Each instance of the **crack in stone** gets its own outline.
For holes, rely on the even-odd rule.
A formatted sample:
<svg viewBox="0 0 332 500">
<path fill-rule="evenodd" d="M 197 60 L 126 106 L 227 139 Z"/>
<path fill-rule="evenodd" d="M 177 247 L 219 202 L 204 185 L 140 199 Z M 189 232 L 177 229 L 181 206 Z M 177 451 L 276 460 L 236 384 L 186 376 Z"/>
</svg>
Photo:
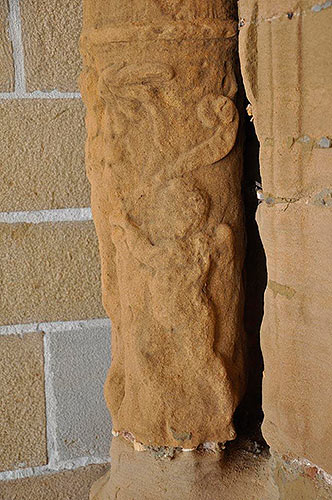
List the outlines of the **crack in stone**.
<svg viewBox="0 0 332 500">
<path fill-rule="evenodd" d="M 318 193 L 314 194 L 310 194 L 306 196 L 290 197 L 286 197 L 276 196 L 270 193 L 266 193 L 261 190 L 257 190 L 257 197 L 260 202 L 265 202 L 270 208 L 278 204 L 283 204 L 287 205 L 287 209 L 290 204 L 300 202 L 304 202 L 308 205 L 314 205 L 322 207 L 332 207 L 332 188 L 325 188 Z"/>
</svg>

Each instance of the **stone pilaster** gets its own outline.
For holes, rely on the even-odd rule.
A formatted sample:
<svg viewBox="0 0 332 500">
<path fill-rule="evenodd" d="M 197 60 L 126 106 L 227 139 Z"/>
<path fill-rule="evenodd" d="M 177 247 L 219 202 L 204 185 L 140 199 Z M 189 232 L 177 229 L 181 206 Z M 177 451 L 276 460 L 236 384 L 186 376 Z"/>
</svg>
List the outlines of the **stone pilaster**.
<svg viewBox="0 0 332 500">
<path fill-rule="evenodd" d="M 331 137 L 332 115 L 331 101 L 332 83 L 332 61 L 328 51 L 332 41 L 331 23 L 332 19 L 331 2 L 291 1 L 241 0 L 239 4 L 240 24 L 240 47 L 241 67 L 257 133 L 260 143 L 260 160 L 263 191 L 260 196 L 263 200 L 258 211 L 258 220 L 268 262 L 268 284 L 265 296 L 265 314 L 262 329 L 262 346 L 265 368 L 263 384 L 264 435 L 269 445 L 281 455 L 292 457 L 304 457 L 331 473 L 332 469 L 330 446 L 332 435 L 331 419 L 326 417 L 332 413 L 330 317 L 331 294 L 330 266 L 332 242 L 331 234 L 332 158 Z"/>
</svg>

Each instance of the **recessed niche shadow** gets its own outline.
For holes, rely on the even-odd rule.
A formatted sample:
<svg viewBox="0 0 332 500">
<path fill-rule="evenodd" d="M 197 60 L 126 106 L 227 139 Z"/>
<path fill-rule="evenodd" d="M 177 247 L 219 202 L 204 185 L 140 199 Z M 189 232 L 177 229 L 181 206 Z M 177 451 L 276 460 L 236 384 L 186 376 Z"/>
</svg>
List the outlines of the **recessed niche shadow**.
<svg viewBox="0 0 332 500">
<path fill-rule="evenodd" d="M 235 424 L 238 435 L 252 437 L 257 440 L 263 440 L 260 429 L 263 418 L 262 403 L 262 378 L 264 366 L 260 343 L 260 332 L 264 309 L 264 294 L 267 283 L 267 275 L 266 258 L 255 217 L 258 205 L 257 192 L 257 183 L 261 183 L 259 160 L 259 143 L 253 123 L 245 111 L 245 120 L 244 126 L 245 132 L 243 176 L 243 196 L 245 208 L 245 220 L 247 245 L 244 269 L 245 298 L 244 319 L 244 324 L 247 343 L 247 389 L 244 397 L 235 415 Z"/>
</svg>

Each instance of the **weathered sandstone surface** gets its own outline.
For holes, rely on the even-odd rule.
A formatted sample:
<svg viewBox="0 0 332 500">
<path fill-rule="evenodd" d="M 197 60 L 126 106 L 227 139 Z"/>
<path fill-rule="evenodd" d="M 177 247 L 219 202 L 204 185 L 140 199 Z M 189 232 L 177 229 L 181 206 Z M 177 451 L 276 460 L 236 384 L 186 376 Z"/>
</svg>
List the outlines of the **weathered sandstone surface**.
<svg viewBox="0 0 332 500">
<path fill-rule="evenodd" d="M 85 0 L 84 5 L 84 26 L 81 42 L 85 68 L 82 77 L 82 89 L 87 111 L 87 168 L 92 187 L 92 207 L 101 251 L 104 306 L 112 320 L 112 364 L 104 390 L 116 432 L 128 431 L 142 444 L 191 448 L 207 441 L 222 442 L 235 438 L 232 417 L 244 391 L 243 344 L 243 297 L 241 277 L 244 253 L 244 236 L 241 194 L 241 149 L 237 105 L 237 41 L 236 2 L 220 1 L 100 1 Z"/>
<path fill-rule="evenodd" d="M 260 159 L 264 200 L 258 210 L 258 220 L 268 265 L 268 285 L 265 296 L 265 311 L 262 333 L 262 345 L 265 368 L 263 388 L 264 436 L 271 447 L 282 455 L 305 457 L 330 473 L 332 469 L 331 441 L 332 437 L 331 350 L 331 311 L 332 296 L 330 267 L 332 242 L 331 222 L 332 190 L 332 150 L 331 146 L 332 122 L 332 60 L 330 56 L 332 11 L 331 2 L 290 1 L 240 0 L 239 5 L 241 66 L 260 144 Z"/>
</svg>

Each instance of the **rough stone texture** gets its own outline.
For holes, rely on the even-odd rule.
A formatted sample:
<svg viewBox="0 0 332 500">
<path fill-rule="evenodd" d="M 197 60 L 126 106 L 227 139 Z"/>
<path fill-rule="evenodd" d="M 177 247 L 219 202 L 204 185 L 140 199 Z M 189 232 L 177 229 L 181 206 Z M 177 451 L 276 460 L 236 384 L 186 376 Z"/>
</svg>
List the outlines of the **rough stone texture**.
<svg viewBox="0 0 332 500">
<path fill-rule="evenodd" d="M 25 65 L 27 87 L 28 91 L 41 90 L 46 91 L 56 89 L 62 91 L 77 91 L 77 80 L 81 67 L 81 61 L 78 49 L 78 42 L 81 29 L 82 7 L 82 0 L 25 0 L 20 3 L 22 22 Z"/>
<path fill-rule="evenodd" d="M 78 100 L 61 99 L 57 100 L 7 100 L 0 102 L 0 180 L 2 187 L 0 197 L 0 211 L 14 211 L 89 206 L 89 187 L 85 176 L 84 157 L 84 113 L 82 103 Z"/>
<path fill-rule="evenodd" d="M 0 337 L 0 467 L 1 471 L 33 466 L 43 465 L 47 463 L 45 403 L 44 393 L 43 344 L 43 334 L 31 333 L 22 337 L 14 336 Z"/>
<path fill-rule="evenodd" d="M 37 321 L 49 321 L 81 319 L 97 317 L 104 317 L 104 312 L 100 302 L 99 258 L 94 227 L 92 222 L 80 223 L 34 224 L 0 224 L 0 249 L 2 292 L 0 299 L 0 324 L 8 324 L 27 323 Z"/>
<path fill-rule="evenodd" d="M 229 447 L 224 455 L 220 456 L 214 453 L 183 453 L 172 459 L 156 459 L 147 452 L 135 452 L 130 444 L 121 438 L 114 438 L 112 444 L 112 469 L 94 485 L 91 491 L 90 500 L 122 500 L 126 499 L 145 500 L 242 500 L 279 500 L 278 491 L 269 473 L 269 458 L 265 451 L 260 454 L 254 453 L 252 444 L 248 443 L 245 448 L 241 448 L 244 444 Z M 296 500 L 289 497 L 287 500 Z"/>
<path fill-rule="evenodd" d="M 243 353 L 243 297 L 241 280 L 244 252 L 244 237 L 241 195 L 241 146 L 237 139 L 239 119 L 235 104 L 237 92 L 237 22 L 230 19 L 236 9 L 236 2 L 164 1 L 126 2 L 86 0 L 82 50 L 85 60 L 82 88 L 87 109 L 87 168 L 92 187 L 92 205 L 101 251 L 105 308 L 112 318 L 112 363 L 105 389 L 106 398 L 112 413 L 115 431 L 129 431 L 143 444 L 183 446 L 189 448 L 205 441 L 227 441 L 235 437 L 232 420 L 233 414 L 243 394 L 244 384 Z"/>
<path fill-rule="evenodd" d="M 82 456 L 107 457 L 109 453 L 111 430 L 111 424 L 104 400 L 103 393 L 103 386 L 110 360 L 110 325 L 103 327 L 88 327 L 75 330 L 54 332 L 47 334 L 46 339 L 46 352 L 49 359 L 49 370 L 47 382 L 52 388 L 49 401 L 48 416 L 53 435 L 48 437 L 53 441 L 54 452 L 58 460 L 63 461 Z"/>
<path fill-rule="evenodd" d="M 259 209 L 259 224 L 267 256 L 269 280 L 265 298 L 265 316 L 262 332 L 262 345 L 265 362 L 265 374 L 263 386 L 264 436 L 274 450 L 291 457 L 305 457 L 327 471 L 332 472 L 330 445 L 332 436 L 331 418 L 331 342 L 328 335 L 330 328 L 331 283 L 329 263 L 331 259 L 331 195 L 332 149 L 324 146 L 327 142 L 321 139 L 331 137 L 332 112 L 331 101 L 332 82 L 331 78 L 332 66 L 329 50 L 332 40 L 332 9 L 324 2 L 315 11 L 307 1 L 293 2 L 274 2 L 241 0 L 239 4 L 241 21 L 240 42 L 241 63 L 247 94 L 252 106 L 254 121 L 261 147 L 260 161 L 265 202 Z"/>
<path fill-rule="evenodd" d="M 84 12 L 83 21 L 83 25 L 87 27 L 102 27 L 119 22 L 146 21 L 150 22 L 156 20 L 187 20 L 195 18 L 212 18 L 229 19 L 234 20 L 237 16 L 237 3 L 232 0 L 208 0 L 203 3 L 199 0 L 148 0 L 144 1 L 140 0 L 122 0 L 121 2 L 117 0 L 112 0 L 112 3 L 107 0 L 83 0 L 83 6 Z"/>
<path fill-rule="evenodd" d="M 25 479 L 0 482 L 0 500 L 89 500 L 89 491 L 91 484 L 95 481 L 105 472 L 109 465 L 93 465 L 72 471 L 68 471 L 51 475 L 42 476 Z"/>
<path fill-rule="evenodd" d="M 0 0 L 0 92 L 9 92 L 14 90 L 14 68 L 11 43 L 9 38 L 8 27 L 8 0 Z"/>
</svg>

